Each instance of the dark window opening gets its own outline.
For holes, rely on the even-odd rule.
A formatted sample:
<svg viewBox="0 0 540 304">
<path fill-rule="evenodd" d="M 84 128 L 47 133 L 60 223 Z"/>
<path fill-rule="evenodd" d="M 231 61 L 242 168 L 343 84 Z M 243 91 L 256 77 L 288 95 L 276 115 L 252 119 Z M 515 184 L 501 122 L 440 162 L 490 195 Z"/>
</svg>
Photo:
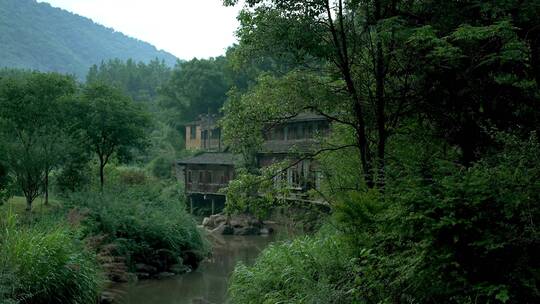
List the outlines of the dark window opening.
<svg viewBox="0 0 540 304">
<path fill-rule="evenodd" d="M 190 132 L 190 139 L 196 139 L 196 126 L 189 126 Z"/>
<path fill-rule="evenodd" d="M 212 139 L 219 139 L 220 137 L 220 129 L 214 129 L 213 131 L 212 129 L 211 135 Z"/>
</svg>

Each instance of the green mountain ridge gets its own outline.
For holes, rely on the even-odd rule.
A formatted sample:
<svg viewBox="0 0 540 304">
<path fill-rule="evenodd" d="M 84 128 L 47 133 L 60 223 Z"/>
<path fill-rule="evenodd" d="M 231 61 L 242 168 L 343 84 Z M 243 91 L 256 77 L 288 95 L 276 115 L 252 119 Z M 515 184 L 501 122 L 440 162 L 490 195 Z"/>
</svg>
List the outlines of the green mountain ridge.
<svg viewBox="0 0 540 304">
<path fill-rule="evenodd" d="M 161 50 L 146 42 L 125 35 L 110 28 L 100 25 L 85 17 L 33 0 L 0 0 L 0 67 L 18 68 L 74 74 L 80 79 L 84 79 L 90 67 L 103 61 L 116 58 L 124 60 L 131 58 L 136 61 L 148 62 L 153 59 L 163 60 L 168 66 L 174 66 L 178 59 L 173 55 Z"/>
</svg>

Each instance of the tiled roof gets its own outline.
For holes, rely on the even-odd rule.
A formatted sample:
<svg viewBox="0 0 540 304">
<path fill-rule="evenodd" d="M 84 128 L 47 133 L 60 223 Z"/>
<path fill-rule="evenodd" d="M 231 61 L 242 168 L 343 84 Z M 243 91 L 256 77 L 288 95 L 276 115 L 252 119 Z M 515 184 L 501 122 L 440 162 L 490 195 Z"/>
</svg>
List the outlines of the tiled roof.
<svg viewBox="0 0 540 304">
<path fill-rule="evenodd" d="M 191 157 L 178 160 L 177 164 L 181 165 L 190 164 L 205 164 L 226 165 L 234 165 L 239 160 L 239 156 L 231 153 L 223 152 L 206 152 L 201 154 Z"/>
</svg>

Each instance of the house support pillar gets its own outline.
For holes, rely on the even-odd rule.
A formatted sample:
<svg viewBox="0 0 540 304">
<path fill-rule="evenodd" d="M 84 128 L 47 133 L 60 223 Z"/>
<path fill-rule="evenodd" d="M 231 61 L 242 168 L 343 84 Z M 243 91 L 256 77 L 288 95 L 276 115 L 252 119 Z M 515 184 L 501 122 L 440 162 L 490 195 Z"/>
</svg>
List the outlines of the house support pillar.
<svg viewBox="0 0 540 304">
<path fill-rule="evenodd" d="M 190 204 L 190 214 L 193 214 L 193 197 L 191 196 L 189 196 Z"/>
<path fill-rule="evenodd" d="M 215 200 L 216 199 L 212 198 L 211 203 L 211 215 L 214 215 L 215 213 Z"/>
</svg>

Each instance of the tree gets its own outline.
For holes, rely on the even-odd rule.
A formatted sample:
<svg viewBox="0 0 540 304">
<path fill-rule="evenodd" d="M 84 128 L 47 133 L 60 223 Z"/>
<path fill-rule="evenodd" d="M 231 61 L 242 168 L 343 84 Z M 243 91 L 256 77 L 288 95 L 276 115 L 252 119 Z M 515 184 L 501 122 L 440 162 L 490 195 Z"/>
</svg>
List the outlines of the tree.
<svg viewBox="0 0 540 304">
<path fill-rule="evenodd" d="M 537 125 L 538 117 L 533 101 L 538 98 L 537 68 L 533 63 L 538 61 L 538 27 L 535 19 L 540 9 L 533 1 L 393 1 L 385 0 L 355 1 L 351 0 L 283 1 L 249 0 L 239 16 L 241 25 L 237 33 L 240 39 L 237 53 L 248 58 L 278 58 L 290 66 L 294 77 L 286 76 L 287 80 L 298 79 L 291 87 L 295 92 L 288 94 L 280 87 L 265 85 L 267 92 L 280 91 L 281 101 L 274 103 L 277 108 L 291 110 L 291 104 L 296 103 L 296 111 L 312 110 L 326 116 L 335 123 L 347 125 L 354 130 L 364 181 L 368 187 L 384 188 L 388 141 L 394 134 L 402 132 L 412 120 L 421 121 L 438 136 L 450 128 L 449 141 L 461 151 L 463 165 L 470 165 L 485 144 L 487 137 L 483 129 L 495 128 L 508 129 L 500 115 L 515 107 L 520 108 L 518 118 L 512 121 L 524 128 L 525 134 Z M 316 99 L 309 91 L 298 94 L 299 87 L 314 91 L 322 89 L 335 94 L 325 95 L 335 106 L 327 108 L 321 107 L 320 101 L 298 98 L 303 95 Z M 236 5 L 236 0 L 224 0 L 225 5 Z M 281 117 L 297 114 L 282 111 Z M 307 86 L 301 81 L 311 81 Z M 279 79 L 283 75 L 272 75 Z"/>
<path fill-rule="evenodd" d="M 292 68 L 293 75 L 306 74 L 308 79 L 296 78 L 300 87 L 334 94 L 325 94 L 330 100 L 322 105 L 320 100 L 312 101 L 300 99 L 302 106 L 296 106 L 296 112 L 290 113 L 282 112 L 284 117 L 310 110 L 326 116 L 330 121 L 350 127 L 355 131 L 355 142 L 361 161 L 360 170 L 367 187 L 383 187 L 387 140 L 392 132 L 399 126 L 400 119 L 408 111 L 407 96 L 410 92 L 410 66 L 396 63 L 395 49 L 406 39 L 408 29 L 395 18 L 398 1 L 293 1 L 254 1 L 248 1 L 239 17 L 241 24 L 238 34 L 240 41 L 239 48 L 245 56 L 277 58 Z M 225 0 L 225 5 L 235 5 L 237 1 Z M 310 87 L 304 84 L 305 79 L 311 81 Z M 304 92 L 306 96 L 313 97 L 309 92 Z M 284 104 L 290 100 L 285 97 Z"/>
<path fill-rule="evenodd" d="M 140 102 L 149 104 L 151 110 L 156 110 L 159 89 L 170 80 L 171 72 L 171 68 L 166 65 L 164 61 L 154 59 L 147 64 L 143 62 L 136 62 L 131 59 L 124 61 L 116 59 L 103 62 L 99 65 L 93 65 L 89 70 L 86 79 L 86 83 L 92 83 L 99 82 L 109 84 L 119 89 L 124 93 L 132 98 L 136 102 Z"/>
<path fill-rule="evenodd" d="M 205 113 L 217 113 L 227 98 L 227 93 L 231 86 L 228 81 L 225 74 L 226 66 L 226 59 L 221 57 L 207 59 L 196 59 L 186 62 L 180 63 L 174 71 L 169 82 L 165 85 L 161 91 L 163 107 L 173 111 L 173 116 L 169 118 L 174 124 L 190 121 L 196 119 L 197 115 Z"/>
<path fill-rule="evenodd" d="M 81 119 L 81 124 L 84 130 L 84 137 L 98 158 L 99 162 L 100 187 L 103 190 L 105 180 L 104 171 L 105 167 L 114 155 L 121 157 L 130 155 L 131 149 L 138 148 L 143 148 L 146 143 L 146 131 L 150 124 L 150 119 L 129 97 L 123 94 L 117 89 L 101 83 L 91 83 L 85 87 L 77 114 Z"/>
<path fill-rule="evenodd" d="M 540 14 L 540 7 L 529 1 L 450 1 L 435 8 L 425 4 L 415 7 L 411 12 L 416 16 L 421 16 L 423 24 L 412 33 L 406 45 L 408 58 L 415 58 L 418 63 L 415 73 L 418 86 L 417 112 L 431 123 L 436 137 L 445 137 L 449 143 L 458 147 L 461 152 L 461 163 L 469 166 L 479 159 L 491 145 L 490 132 L 497 130 L 511 132 L 518 132 L 526 136 L 533 130 L 537 131 L 540 120 L 537 101 L 540 96 L 534 62 L 538 52 L 535 40 L 530 37 L 536 35 L 537 22 L 532 20 L 531 16 Z"/>
<path fill-rule="evenodd" d="M 48 178 L 52 169 L 59 165 L 65 139 L 65 114 L 63 105 L 65 98 L 74 94 L 76 89 L 75 81 L 72 77 L 51 73 L 28 73 L 22 76 L 3 78 L 0 82 L 0 117 L 2 121 L 2 131 L 6 144 L 6 156 L 9 167 L 26 198 L 28 212 L 35 198 L 44 190 L 47 202 L 48 198 Z"/>
<path fill-rule="evenodd" d="M 7 166 L 6 160 L 4 159 L 6 154 L 5 149 L 3 146 L 3 140 L 1 144 L 0 142 L 0 205 L 2 205 L 10 196 L 11 195 L 10 190 L 11 182 L 12 184 L 11 178 L 9 174 L 9 170 Z"/>
</svg>

